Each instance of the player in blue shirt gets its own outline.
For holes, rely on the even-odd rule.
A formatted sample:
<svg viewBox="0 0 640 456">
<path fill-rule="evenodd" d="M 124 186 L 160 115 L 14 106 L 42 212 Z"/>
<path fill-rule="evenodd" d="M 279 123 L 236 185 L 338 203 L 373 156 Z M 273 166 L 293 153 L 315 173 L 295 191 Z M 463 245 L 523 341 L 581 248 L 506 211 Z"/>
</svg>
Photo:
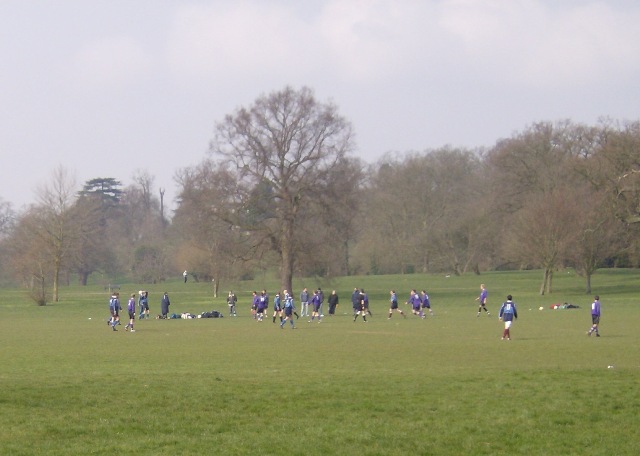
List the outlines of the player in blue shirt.
<svg viewBox="0 0 640 456">
<path fill-rule="evenodd" d="M 399 312 L 405 319 L 407 318 L 403 311 L 399 309 L 396 291 L 392 290 L 390 292 L 390 306 L 388 319 L 391 319 L 394 310 Z"/>
<path fill-rule="evenodd" d="M 295 329 L 295 327 L 292 316 L 295 312 L 295 306 L 292 298 L 289 294 L 287 290 L 284 290 L 284 312 L 285 316 L 283 320 L 282 320 L 280 324 L 281 330 L 288 319 L 290 322 L 292 329 Z"/>
<path fill-rule="evenodd" d="M 425 290 L 421 290 L 421 308 L 424 316 L 426 316 L 426 313 L 427 309 L 429 313 L 432 317 L 434 314 L 430 305 L 430 300 L 428 295 Z"/>
<path fill-rule="evenodd" d="M 135 332 L 134 327 L 135 316 L 136 310 L 136 302 L 135 297 L 136 297 L 135 293 L 130 295 L 131 296 L 128 301 L 127 312 L 128 310 L 129 318 L 129 322 L 125 327 L 125 331 L 128 331 L 130 327 L 131 331 L 131 332 Z"/>
<path fill-rule="evenodd" d="M 503 333 L 502 340 L 506 339 L 511 341 L 510 332 L 510 328 L 512 324 L 513 320 L 518 318 L 517 311 L 515 304 L 513 301 L 512 295 L 507 295 L 507 301 L 503 303 L 500 309 L 499 314 L 499 320 L 504 321 L 504 329 Z"/>
<path fill-rule="evenodd" d="M 412 308 L 412 314 L 419 317 L 424 318 L 423 312 L 421 310 L 422 301 L 419 295 L 415 289 L 411 290 L 409 299 L 406 304 L 410 304 Z"/>
<path fill-rule="evenodd" d="M 600 319 L 600 304 L 599 297 L 597 294 L 594 298 L 594 301 L 591 306 L 592 326 L 587 333 L 588 337 L 595 331 L 596 337 L 600 337 L 599 330 L 598 332 L 598 327 Z"/>
<path fill-rule="evenodd" d="M 281 297 L 279 292 L 275 294 L 274 300 L 273 311 L 274 309 L 273 317 L 273 321 L 271 322 L 275 323 L 276 316 L 279 316 L 281 323 L 283 320 L 283 311 Z"/>
<path fill-rule="evenodd" d="M 109 307 L 111 318 L 108 324 L 112 327 L 113 331 L 117 331 L 116 327 L 119 323 L 120 318 L 119 315 L 120 308 L 121 310 L 119 299 L 119 293 L 115 292 L 111 297 L 109 303 Z"/>
<path fill-rule="evenodd" d="M 487 316 L 490 316 L 490 313 L 486 307 L 488 295 L 488 293 L 486 289 L 484 284 L 480 285 L 481 292 L 478 298 L 476 298 L 476 301 L 479 301 L 479 304 L 477 316 L 478 318 L 480 315 L 482 310 L 486 311 Z"/>
<path fill-rule="evenodd" d="M 309 322 L 313 321 L 316 316 L 319 324 L 321 321 L 321 315 L 320 310 L 322 303 L 320 292 L 316 290 L 313 294 L 311 301 L 312 309 L 311 318 Z"/>
</svg>

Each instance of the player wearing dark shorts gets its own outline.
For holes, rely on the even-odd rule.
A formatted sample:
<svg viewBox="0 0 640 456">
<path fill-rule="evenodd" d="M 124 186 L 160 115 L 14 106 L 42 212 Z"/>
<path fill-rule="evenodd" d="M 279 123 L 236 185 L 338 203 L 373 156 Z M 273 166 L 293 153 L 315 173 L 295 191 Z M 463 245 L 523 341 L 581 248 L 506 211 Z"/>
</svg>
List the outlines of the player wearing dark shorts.
<svg viewBox="0 0 640 456">
<path fill-rule="evenodd" d="M 135 294 L 136 293 L 132 294 L 128 302 L 127 311 L 128 309 L 129 318 L 129 322 L 125 327 L 125 331 L 131 329 L 131 332 L 135 332 L 134 327 L 136 308 Z"/>
<path fill-rule="evenodd" d="M 321 316 L 320 311 L 322 303 L 321 297 L 319 292 L 315 290 L 311 299 L 312 308 L 313 308 L 311 316 L 311 318 L 309 322 L 313 321 L 316 316 L 319 324 L 321 321 Z"/>
<path fill-rule="evenodd" d="M 394 310 L 398 312 L 405 318 L 406 318 L 406 316 L 403 311 L 399 308 L 396 291 L 392 290 L 390 292 L 390 306 L 388 319 L 391 319 Z"/>
<path fill-rule="evenodd" d="M 293 302 L 293 298 L 289 295 L 287 290 L 284 290 L 284 311 L 285 317 L 280 324 L 281 330 L 288 319 L 291 325 L 292 329 L 296 329 L 293 321 L 293 317 L 292 317 L 295 312 L 295 307 Z"/>
<path fill-rule="evenodd" d="M 280 294 L 278 293 L 277 292 L 274 298 L 274 302 L 273 311 L 274 309 L 273 318 L 273 323 L 275 323 L 276 316 L 279 316 L 281 323 L 283 319 L 283 312 Z"/>
</svg>

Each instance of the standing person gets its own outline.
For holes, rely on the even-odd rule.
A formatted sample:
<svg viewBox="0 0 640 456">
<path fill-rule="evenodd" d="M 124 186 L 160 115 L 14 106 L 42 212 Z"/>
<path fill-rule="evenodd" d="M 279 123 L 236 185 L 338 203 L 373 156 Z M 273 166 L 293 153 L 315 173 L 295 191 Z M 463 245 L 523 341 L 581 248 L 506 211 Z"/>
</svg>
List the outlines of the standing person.
<svg viewBox="0 0 640 456">
<path fill-rule="evenodd" d="M 236 311 L 236 306 L 237 298 L 233 291 L 229 291 L 228 297 L 227 298 L 227 302 L 229 309 L 229 316 L 233 316 L 235 317 L 237 316 Z"/>
<path fill-rule="evenodd" d="M 256 291 L 252 291 L 252 299 L 251 310 L 253 319 L 257 319 L 257 310 L 260 297 L 258 296 Z"/>
<path fill-rule="evenodd" d="M 111 317 L 110 321 L 108 323 L 112 328 L 113 331 L 117 331 L 116 326 L 119 322 L 120 318 L 119 317 L 119 312 L 121 308 L 119 300 L 119 293 L 115 292 L 111 297 L 109 302 L 109 306 Z"/>
<path fill-rule="evenodd" d="M 325 299 L 324 294 L 321 288 L 319 286 L 317 290 L 317 291 L 320 303 L 319 309 L 318 310 L 318 314 L 322 317 L 324 316 L 322 312 L 322 307 Z"/>
<path fill-rule="evenodd" d="M 184 283 L 187 283 L 188 277 L 188 273 L 186 269 L 183 273 Z"/>
<path fill-rule="evenodd" d="M 364 309 L 368 315 L 372 316 L 372 314 L 369 308 L 369 300 L 368 295 L 363 288 L 362 290 L 361 288 L 360 293 L 363 304 Z"/>
<path fill-rule="evenodd" d="M 141 315 L 140 319 L 146 318 L 149 319 L 150 317 L 149 312 L 148 295 L 148 291 L 144 291 L 139 292 L 142 294 L 139 296 L 139 302 Z"/>
<path fill-rule="evenodd" d="M 312 322 L 316 316 L 318 319 L 318 323 L 322 322 L 321 321 L 321 316 L 320 312 L 321 304 L 320 294 L 317 290 L 315 291 L 314 291 L 312 299 L 311 298 L 312 310 L 311 318 L 308 322 Z"/>
<path fill-rule="evenodd" d="M 283 312 L 280 294 L 279 292 L 275 294 L 274 300 L 274 304 L 273 309 L 274 309 L 273 318 L 273 323 L 275 323 L 276 316 L 279 316 L 281 323 L 283 320 Z"/>
<path fill-rule="evenodd" d="M 295 312 L 295 308 L 293 298 L 288 294 L 288 290 L 284 290 L 284 311 L 285 317 L 280 324 L 280 328 L 282 329 L 287 320 L 290 322 L 292 329 L 295 329 L 295 327 L 292 316 Z"/>
<path fill-rule="evenodd" d="M 406 319 L 406 316 L 403 311 L 399 309 L 396 291 L 392 290 L 390 292 L 390 303 L 389 314 L 388 319 L 391 319 L 394 310 L 397 311 Z"/>
<path fill-rule="evenodd" d="M 170 300 L 167 292 L 164 292 L 164 293 L 161 299 L 161 310 L 162 318 L 164 319 L 168 318 L 169 308 L 170 304 Z"/>
<path fill-rule="evenodd" d="M 361 309 L 361 303 L 360 292 L 358 288 L 354 288 L 354 292 L 353 292 L 351 297 L 353 310 L 354 318 L 357 314 Z"/>
<path fill-rule="evenodd" d="M 308 318 L 309 314 L 309 293 L 307 288 L 305 287 L 302 291 L 300 295 L 301 310 L 300 315 L 304 317 L 306 315 Z"/>
<path fill-rule="evenodd" d="M 262 291 L 258 297 L 257 308 L 257 321 L 261 322 L 268 307 L 268 299 L 265 291 Z"/>
<path fill-rule="evenodd" d="M 329 309 L 329 315 L 332 316 L 335 314 L 336 308 L 339 303 L 339 298 L 336 292 L 336 290 L 333 290 L 328 299 Z"/>
<path fill-rule="evenodd" d="M 518 318 L 517 311 L 515 304 L 512 299 L 512 295 L 508 295 L 506 301 L 502 305 L 499 312 L 499 320 L 504 320 L 504 330 L 502 340 L 506 339 L 511 341 L 510 332 L 510 328 L 512 324 L 513 320 Z"/>
<path fill-rule="evenodd" d="M 421 290 L 421 306 L 424 317 L 426 314 L 427 310 L 432 317 L 434 314 L 431 308 L 430 304 L 430 300 L 428 295 L 425 290 Z"/>
<path fill-rule="evenodd" d="M 134 292 L 129 299 L 127 308 L 129 316 L 129 322 L 125 327 L 125 331 L 127 331 L 130 327 L 131 331 L 131 332 L 135 332 L 134 327 L 135 316 L 136 310 L 136 302 L 135 298 L 136 296 Z"/>
<path fill-rule="evenodd" d="M 424 318 L 423 312 L 421 310 L 422 301 L 419 295 L 415 289 L 410 290 L 410 297 L 407 303 L 411 305 L 412 309 L 412 314 L 419 317 Z"/>
<path fill-rule="evenodd" d="M 596 295 L 593 302 L 591 306 L 592 326 L 587 333 L 588 336 L 592 336 L 590 335 L 595 331 L 596 337 L 600 337 L 598 329 L 600 319 L 601 307 L 598 294 Z"/>
<path fill-rule="evenodd" d="M 476 301 L 479 301 L 479 304 L 477 316 L 478 318 L 480 315 L 482 310 L 486 311 L 487 316 L 490 316 L 490 313 L 486 307 L 487 304 L 488 292 L 486 289 L 484 284 L 480 284 L 481 293 L 480 294 L 476 299 Z"/>
<path fill-rule="evenodd" d="M 364 300 L 365 296 L 363 292 L 360 292 L 358 296 L 359 296 L 359 298 L 358 307 L 356 308 L 354 303 L 354 317 L 353 321 L 355 322 L 356 321 L 358 316 L 361 315 L 365 324 L 367 321 L 366 316 L 367 312 L 365 306 L 365 302 Z"/>
<path fill-rule="evenodd" d="M 143 295 L 144 291 L 142 290 L 140 290 L 138 296 L 139 314 L 139 318 L 140 320 L 144 318 L 144 314 Z"/>
</svg>

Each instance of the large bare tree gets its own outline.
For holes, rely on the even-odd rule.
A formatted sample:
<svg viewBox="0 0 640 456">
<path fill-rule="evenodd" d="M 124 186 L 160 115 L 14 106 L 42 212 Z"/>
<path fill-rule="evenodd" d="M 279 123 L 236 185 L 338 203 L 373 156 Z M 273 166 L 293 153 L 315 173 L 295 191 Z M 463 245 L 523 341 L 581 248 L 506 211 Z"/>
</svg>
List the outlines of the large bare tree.
<svg viewBox="0 0 640 456">
<path fill-rule="evenodd" d="M 211 144 L 211 151 L 214 156 L 231 165 L 236 173 L 239 186 L 247 188 L 242 225 L 247 229 L 263 234 L 280 257 L 280 279 L 282 288 L 291 290 L 292 280 L 297 255 L 301 253 L 301 244 L 296 241 L 296 227 L 301 221 L 301 209 L 312 200 L 323 188 L 332 169 L 353 146 L 352 130 L 349 122 L 339 114 L 335 104 L 318 102 L 311 89 L 304 87 L 298 91 L 286 86 L 283 90 L 260 96 L 249 108 L 241 108 L 216 125 L 215 134 Z"/>
<path fill-rule="evenodd" d="M 71 216 L 71 209 L 77 197 L 76 181 L 74 176 L 61 166 L 52 171 L 51 181 L 38 189 L 38 205 L 33 209 L 34 217 L 34 235 L 41 241 L 51 267 L 52 299 L 54 303 L 59 301 L 59 283 L 61 270 L 69 258 L 70 251 L 74 244 L 77 233 L 76 226 Z"/>
</svg>

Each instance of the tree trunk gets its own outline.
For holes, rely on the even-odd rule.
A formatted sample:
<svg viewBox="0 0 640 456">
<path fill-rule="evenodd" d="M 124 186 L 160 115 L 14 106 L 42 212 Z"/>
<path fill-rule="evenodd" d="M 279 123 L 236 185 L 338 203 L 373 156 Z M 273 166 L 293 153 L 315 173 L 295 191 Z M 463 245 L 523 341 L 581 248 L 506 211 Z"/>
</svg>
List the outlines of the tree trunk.
<svg viewBox="0 0 640 456">
<path fill-rule="evenodd" d="M 548 279 L 549 271 L 546 267 L 544 270 L 543 280 L 542 284 L 540 288 L 539 294 L 542 296 L 544 295 L 547 287 L 547 283 Z"/>
<path fill-rule="evenodd" d="M 57 258 L 54 260 L 53 279 L 53 292 L 52 301 L 55 303 L 59 301 L 59 286 L 60 266 L 60 262 Z"/>
<path fill-rule="evenodd" d="M 592 292 L 591 283 L 591 275 L 593 275 L 589 272 L 586 272 L 586 294 L 590 294 Z"/>
</svg>

